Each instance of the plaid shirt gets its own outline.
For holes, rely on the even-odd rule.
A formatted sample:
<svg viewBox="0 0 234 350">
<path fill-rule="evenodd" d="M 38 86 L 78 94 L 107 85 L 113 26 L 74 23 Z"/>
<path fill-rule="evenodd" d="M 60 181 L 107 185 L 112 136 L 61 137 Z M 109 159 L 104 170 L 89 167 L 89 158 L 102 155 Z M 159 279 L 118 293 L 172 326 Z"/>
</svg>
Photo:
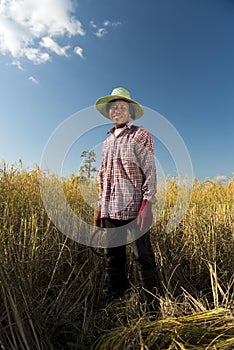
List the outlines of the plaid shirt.
<svg viewBox="0 0 234 350">
<path fill-rule="evenodd" d="M 143 198 L 154 203 L 156 200 L 155 196 L 156 190 L 156 169 L 154 155 L 154 142 L 152 137 L 148 130 L 143 127 L 136 126 L 129 122 L 122 130 L 118 136 L 114 137 L 114 128 L 107 132 L 111 134 L 103 143 L 102 152 L 102 157 L 100 169 L 99 198 L 99 207 L 101 211 L 101 217 L 124 220 L 136 218 L 140 208 Z"/>
</svg>

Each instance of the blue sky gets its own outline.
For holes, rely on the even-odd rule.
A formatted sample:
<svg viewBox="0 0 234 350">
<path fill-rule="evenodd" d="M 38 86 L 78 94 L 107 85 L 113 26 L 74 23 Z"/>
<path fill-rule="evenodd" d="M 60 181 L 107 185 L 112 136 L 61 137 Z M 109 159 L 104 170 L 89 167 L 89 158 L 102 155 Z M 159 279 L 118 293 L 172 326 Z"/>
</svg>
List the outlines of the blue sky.
<svg viewBox="0 0 234 350">
<path fill-rule="evenodd" d="M 130 90 L 132 97 L 143 105 L 158 112 L 171 123 L 181 136 L 188 150 L 193 166 L 194 176 L 201 180 L 207 177 L 222 176 L 231 177 L 234 170 L 233 162 L 234 146 L 233 136 L 234 120 L 234 0 L 131 0 L 127 1 L 93 0 L 72 1 L 68 0 L 5 0 L 0 2 L 0 97 L 1 104 L 0 115 L 0 159 L 9 165 L 21 159 L 24 167 L 31 168 L 40 163 L 43 150 L 49 138 L 59 125 L 72 115 L 92 106 L 99 97 L 109 94 L 114 87 L 123 86 Z M 64 162 L 67 166 L 66 173 L 80 167 L 80 155 L 83 150 L 98 144 L 104 140 L 108 126 L 99 126 L 95 132 L 88 133 L 73 146 Z M 168 164 L 170 155 L 164 157 L 163 148 L 156 141 L 155 152 L 166 175 L 174 174 L 175 167 Z M 145 125 L 143 116 L 140 124 Z M 101 151 L 98 145 L 97 153 Z"/>
</svg>

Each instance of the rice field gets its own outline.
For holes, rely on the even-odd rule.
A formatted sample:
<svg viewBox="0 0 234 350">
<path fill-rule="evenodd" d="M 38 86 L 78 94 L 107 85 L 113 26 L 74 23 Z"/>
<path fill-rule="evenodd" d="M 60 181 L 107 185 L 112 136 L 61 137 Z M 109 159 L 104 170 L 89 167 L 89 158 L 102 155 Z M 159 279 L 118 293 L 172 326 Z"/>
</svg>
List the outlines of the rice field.
<svg viewBox="0 0 234 350">
<path fill-rule="evenodd" d="M 49 219 L 41 198 L 40 185 L 41 178 L 48 177 L 51 182 L 55 181 L 54 191 L 56 191 L 56 182 L 53 176 L 42 173 L 38 167 L 30 171 L 14 166 L 7 167 L 4 163 L 0 170 L 0 348 L 7 350 L 50 350 L 70 349 L 117 350 L 132 349 L 136 350 L 157 349 L 234 349 L 234 272 L 233 268 L 234 264 L 234 177 L 224 184 L 212 180 L 201 182 L 195 179 L 191 187 L 186 186 L 186 182 L 179 186 L 176 178 L 167 179 L 164 186 L 158 186 L 158 201 L 154 208 L 155 219 L 151 237 L 160 278 L 165 292 L 159 297 L 160 305 L 160 316 L 148 316 L 140 298 L 140 289 L 136 268 L 130 258 L 128 262 L 129 280 L 132 287 L 122 299 L 111 303 L 104 309 L 97 312 L 94 307 L 101 299 L 105 285 L 104 260 L 92 252 L 89 247 L 79 244 L 61 233 Z M 93 224 L 96 214 L 95 203 L 96 197 L 92 198 L 98 183 L 89 183 L 84 189 L 79 185 L 77 176 L 73 174 L 70 178 L 61 180 L 66 199 L 73 210 L 83 221 Z M 190 201 L 186 212 L 181 222 L 171 231 L 167 231 L 167 224 L 179 192 L 185 195 L 190 192 Z M 131 255 L 131 244 L 127 252 Z"/>
</svg>

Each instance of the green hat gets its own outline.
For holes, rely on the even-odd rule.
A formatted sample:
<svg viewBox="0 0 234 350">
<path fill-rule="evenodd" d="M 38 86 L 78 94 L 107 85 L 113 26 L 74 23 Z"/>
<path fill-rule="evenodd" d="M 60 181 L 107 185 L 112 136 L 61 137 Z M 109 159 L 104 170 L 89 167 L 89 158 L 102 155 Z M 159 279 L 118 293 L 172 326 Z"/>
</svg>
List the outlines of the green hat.
<svg viewBox="0 0 234 350">
<path fill-rule="evenodd" d="M 144 113 L 144 111 L 143 106 L 138 103 L 132 99 L 131 98 L 129 91 L 121 87 L 120 87 L 112 89 L 111 95 L 110 95 L 99 98 L 96 102 L 96 108 L 101 114 L 107 118 L 109 118 L 109 114 L 107 106 L 109 102 L 110 102 L 117 99 L 125 100 L 127 102 L 131 103 L 132 109 L 133 107 L 135 119 L 139 119 Z"/>
</svg>

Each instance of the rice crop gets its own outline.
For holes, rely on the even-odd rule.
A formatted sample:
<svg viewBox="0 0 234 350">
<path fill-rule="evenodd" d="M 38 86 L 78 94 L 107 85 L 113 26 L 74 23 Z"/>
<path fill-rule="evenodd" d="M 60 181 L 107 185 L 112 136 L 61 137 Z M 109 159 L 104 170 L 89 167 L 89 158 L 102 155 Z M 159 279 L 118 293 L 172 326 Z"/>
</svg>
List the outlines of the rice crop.
<svg viewBox="0 0 234 350">
<path fill-rule="evenodd" d="M 105 286 L 105 260 L 93 254 L 90 248 L 75 241 L 61 233 L 48 216 L 41 199 L 40 180 L 45 178 L 53 184 L 53 191 L 56 192 L 56 181 L 53 175 L 45 174 L 37 167 L 33 170 L 25 170 L 17 165 L 7 166 L 3 163 L 0 169 L 0 348 L 8 350 L 99 349 L 230 349 L 234 347 L 233 318 L 234 277 L 233 272 L 234 260 L 233 256 L 234 228 L 234 178 L 222 184 L 214 180 L 201 182 L 195 179 L 191 185 L 178 183 L 177 178 L 167 179 L 164 186 L 158 186 L 158 201 L 154 207 L 155 220 L 152 230 L 151 238 L 163 291 L 158 297 L 160 302 L 160 314 L 156 316 L 148 316 L 140 297 L 141 293 L 136 268 L 130 258 L 128 262 L 129 280 L 131 287 L 121 300 L 114 301 L 102 310 L 96 312 L 94 305 L 101 300 Z M 69 179 L 61 179 L 65 196 L 74 213 L 90 224 L 94 223 L 96 212 L 95 206 L 97 183 L 93 182 L 82 187 L 77 176 L 73 174 Z M 189 205 L 181 222 L 170 233 L 166 228 L 173 207 L 176 203 L 179 191 L 185 196 L 190 193 Z M 127 252 L 131 254 L 131 245 Z"/>
<path fill-rule="evenodd" d="M 148 320 L 141 318 L 134 320 L 130 326 L 124 326 L 115 328 L 100 338 L 92 349 L 99 350 L 120 350 L 124 349 L 131 350 L 164 349 L 167 350 L 176 349 L 192 349 L 196 350 L 205 349 L 233 349 L 234 345 L 234 327 L 233 323 L 234 319 L 230 312 L 220 309 L 213 310 L 175 318 L 168 318 L 160 320 Z"/>
</svg>

